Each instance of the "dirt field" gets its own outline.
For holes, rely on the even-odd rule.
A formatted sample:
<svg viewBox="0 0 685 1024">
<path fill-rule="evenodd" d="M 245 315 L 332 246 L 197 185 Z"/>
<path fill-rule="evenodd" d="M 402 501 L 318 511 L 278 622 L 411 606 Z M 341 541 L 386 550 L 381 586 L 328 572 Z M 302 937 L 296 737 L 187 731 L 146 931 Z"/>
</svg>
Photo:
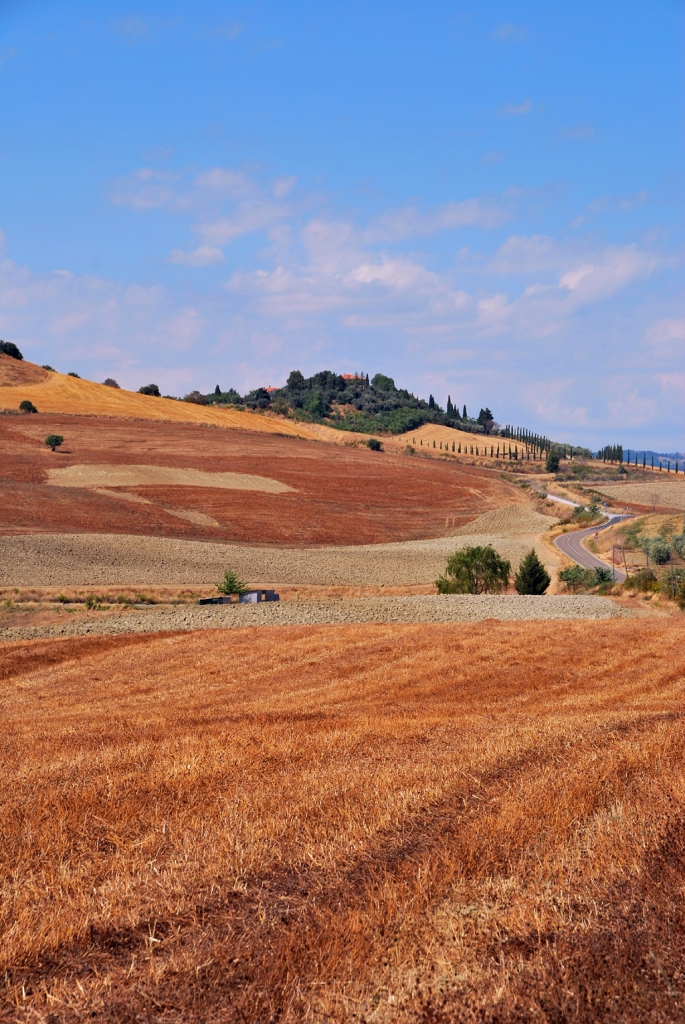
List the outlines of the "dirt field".
<svg viewBox="0 0 685 1024">
<path fill-rule="evenodd" d="M 623 505 L 637 504 L 648 509 L 652 507 L 672 509 L 685 509 L 685 475 L 668 474 L 664 472 L 655 475 L 651 482 L 616 484 L 612 485 L 596 484 L 597 488 L 602 493 L 614 498 Z"/>
<path fill-rule="evenodd" d="M 529 501 L 524 492 L 501 479 L 499 474 L 472 467 L 272 435 L 234 430 L 218 430 L 191 424 L 170 424 L 89 417 L 43 416 L 0 417 L 0 487 L 2 491 L 1 533 L 92 532 L 178 537 L 276 544 L 360 544 L 446 535 L 487 509 Z M 127 473 L 142 465 L 185 474 L 186 482 L 193 473 L 241 474 L 276 481 L 291 491 L 270 493 L 164 483 L 118 487 L 101 485 L 100 472 Z M 48 483 L 50 471 L 85 473 L 90 465 L 93 478 L 80 480 L 90 486 L 56 487 Z M 64 447 L 53 454 L 43 443 L 48 432 L 65 436 Z"/>
<path fill-rule="evenodd" d="M 7 644 L 1 648 L 2 699 L 1 1019 L 50 1021 L 251 1022 L 377 1021 L 381 1024 L 542 1021 L 619 1024 L 683 1020 L 685 941 L 684 723 L 685 657 L 683 626 L 625 621 L 600 623 L 475 623 L 456 632 L 426 625 L 293 628 Z"/>
<path fill-rule="evenodd" d="M 217 582 L 230 567 L 253 586 L 291 585 L 360 586 L 398 586 L 433 583 L 444 570 L 447 557 L 460 547 L 475 544 L 492 544 L 500 554 L 511 562 L 514 572 L 529 549 L 535 546 L 540 558 L 554 569 L 552 547 L 542 546 L 534 535 L 502 536 L 474 535 L 390 544 L 309 548 L 271 548 L 221 544 L 154 537 L 89 534 L 42 534 L 0 538 L 0 587 L 61 586 L 188 586 Z"/>
<path fill-rule="evenodd" d="M 502 536 L 524 533 L 543 533 L 560 522 L 555 517 L 542 515 L 522 505 L 511 505 L 485 513 L 470 522 L 454 531 L 455 536 L 461 536 L 477 534 L 486 535 L 488 534 Z"/>
</svg>

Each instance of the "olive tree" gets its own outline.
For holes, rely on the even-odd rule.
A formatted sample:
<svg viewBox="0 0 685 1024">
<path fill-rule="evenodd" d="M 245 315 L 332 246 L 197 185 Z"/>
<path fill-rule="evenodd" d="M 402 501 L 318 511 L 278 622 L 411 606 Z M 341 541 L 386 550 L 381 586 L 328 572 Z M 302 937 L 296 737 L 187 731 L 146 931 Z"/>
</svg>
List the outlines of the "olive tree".
<svg viewBox="0 0 685 1024">
<path fill-rule="evenodd" d="M 444 577 L 440 576 L 436 581 L 439 593 L 443 594 L 464 593 L 468 594 L 499 593 L 508 586 L 511 570 L 510 562 L 502 558 L 490 544 L 486 546 L 469 546 L 457 551 L 448 558 Z"/>
</svg>

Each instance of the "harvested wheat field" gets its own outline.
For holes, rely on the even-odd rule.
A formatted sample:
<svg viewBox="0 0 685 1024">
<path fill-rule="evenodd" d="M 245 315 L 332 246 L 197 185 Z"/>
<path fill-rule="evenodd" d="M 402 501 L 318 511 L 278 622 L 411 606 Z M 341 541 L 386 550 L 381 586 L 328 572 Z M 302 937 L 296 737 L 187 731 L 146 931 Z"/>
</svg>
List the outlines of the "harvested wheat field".
<svg viewBox="0 0 685 1024">
<path fill-rule="evenodd" d="M 3 644 L 2 846 L 2 1019 L 52 1021 L 249 1022 L 366 1021 L 444 1024 L 463 1021 L 645 1022 L 682 1020 L 685 952 L 684 720 L 685 649 L 682 625 L 624 620 L 592 623 L 471 624 L 455 635 L 433 625 L 292 628 Z"/>
<path fill-rule="evenodd" d="M 0 485 L 4 502 L 0 534 L 77 533 L 127 534 L 280 545 L 368 544 L 443 536 L 486 510 L 531 500 L 492 470 L 383 453 L 244 430 L 218 430 L 195 424 L 158 423 L 100 417 L 41 415 L 0 417 Z M 64 446 L 54 453 L 43 442 L 49 432 L 64 435 Z"/>
<path fill-rule="evenodd" d="M 457 528 L 454 532 L 455 536 L 478 534 L 486 535 L 490 534 L 504 536 L 525 533 L 543 533 L 559 523 L 557 518 L 540 514 L 531 509 L 521 505 L 511 505 L 484 513 L 464 526 Z"/>
<path fill-rule="evenodd" d="M 203 406 L 171 399 L 154 397 L 111 387 L 56 372 L 49 372 L 30 362 L 16 360 L 0 352 L 0 409 L 18 410 L 21 401 L 30 400 L 41 413 L 49 413 L 134 418 L 145 420 L 200 424 L 301 437 L 311 437 L 305 425 L 279 418 L 264 416 L 248 411 Z"/>
<path fill-rule="evenodd" d="M 654 475 L 653 481 L 638 483 L 613 484 L 607 485 L 601 483 L 596 486 L 602 493 L 617 500 L 621 505 L 630 504 L 637 504 L 647 508 L 685 509 L 685 476 L 662 473 Z"/>
</svg>

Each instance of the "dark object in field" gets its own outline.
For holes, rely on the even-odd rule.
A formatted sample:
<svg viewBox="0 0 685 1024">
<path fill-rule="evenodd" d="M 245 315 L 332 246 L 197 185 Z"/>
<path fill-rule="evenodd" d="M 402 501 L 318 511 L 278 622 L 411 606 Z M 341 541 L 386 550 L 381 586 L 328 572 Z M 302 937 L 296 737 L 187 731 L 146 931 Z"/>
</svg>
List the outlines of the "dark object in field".
<svg viewBox="0 0 685 1024">
<path fill-rule="evenodd" d="M 47 436 L 45 440 L 45 444 L 51 448 L 53 452 L 60 446 L 63 444 L 64 438 L 62 435 L 56 435 L 52 434 Z"/>
<path fill-rule="evenodd" d="M 545 464 L 545 470 L 549 473 L 554 473 L 558 472 L 560 463 L 560 454 L 556 449 L 552 448 L 547 453 Z"/>
<path fill-rule="evenodd" d="M 120 389 L 120 386 L 116 380 L 112 378 L 108 378 L 102 383 L 105 385 L 113 388 Z"/>
<path fill-rule="evenodd" d="M 54 368 L 51 365 L 47 364 L 43 364 L 41 368 L 47 371 L 52 372 L 56 372 Z"/>
<path fill-rule="evenodd" d="M 551 579 L 543 564 L 538 557 L 534 549 L 531 549 L 522 561 L 515 578 L 514 585 L 517 592 L 522 595 L 543 595 L 549 586 Z"/>
<path fill-rule="evenodd" d="M 80 379 L 80 375 L 77 373 L 73 371 L 68 371 L 67 375 L 75 378 Z"/>
<path fill-rule="evenodd" d="M 23 360 L 23 355 L 15 344 L 11 342 L 7 342 L 0 340 L 0 352 L 18 360 Z"/>
<path fill-rule="evenodd" d="M 38 411 L 31 401 L 27 400 L 23 400 L 20 404 L 19 408 L 20 412 L 26 414 L 37 413 Z"/>
<path fill-rule="evenodd" d="M 161 394 L 158 385 L 154 384 L 149 384 L 138 389 L 138 393 L 157 397 L 161 397 Z"/>
<path fill-rule="evenodd" d="M 213 597 L 200 599 L 198 603 L 202 605 L 232 604 L 241 603 L 256 603 L 277 601 L 281 600 L 279 594 L 272 590 L 254 590 L 250 591 L 246 591 L 241 594 L 235 594 L 219 597 Z"/>
<path fill-rule="evenodd" d="M 367 441 L 367 446 L 373 451 L 381 452 L 383 449 L 382 443 L 376 438 L 372 438 Z"/>
<path fill-rule="evenodd" d="M 469 546 L 457 551 L 447 559 L 446 576 L 441 576 L 435 581 L 440 594 L 467 594 L 500 593 L 508 586 L 511 569 L 510 561 L 501 558 L 491 545 L 485 546 Z"/>
</svg>

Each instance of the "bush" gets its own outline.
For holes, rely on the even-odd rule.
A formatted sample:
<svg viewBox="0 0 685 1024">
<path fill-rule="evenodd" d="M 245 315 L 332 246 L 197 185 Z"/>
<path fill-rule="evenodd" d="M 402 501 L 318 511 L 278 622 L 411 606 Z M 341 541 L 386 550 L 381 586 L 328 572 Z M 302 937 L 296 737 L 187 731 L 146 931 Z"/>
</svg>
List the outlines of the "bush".
<svg viewBox="0 0 685 1024">
<path fill-rule="evenodd" d="M 654 592 L 660 590 L 660 584 L 656 576 L 652 571 L 645 568 L 640 570 L 631 577 L 626 580 L 626 585 L 641 592 Z"/>
<path fill-rule="evenodd" d="M 241 595 L 247 592 L 248 587 L 233 570 L 226 570 L 223 579 L 216 584 L 217 589 L 224 595 Z"/>
<path fill-rule="evenodd" d="M 64 438 L 62 435 L 50 434 L 45 439 L 45 444 L 52 449 L 53 453 L 59 445 L 60 446 L 63 444 Z"/>
<path fill-rule="evenodd" d="M 613 582 L 611 570 L 605 567 L 597 567 L 588 569 L 575 565 L 561 570 L 558 574 L 558 579 L 566 584 L 574 593 L 579 589 L 588 589 Z"/>
<path fill-rule="evenodd" d="M 447 559 L 446 574 L 435 581 L 440 594 L 462 593 L 476 594 L 489 593 L 499 593 L 508 586 L 511 569 L 510 562 L 501 558 L 491 545 L 467 547 L 457 551 Z"/>
<path fill-rule="evenodd" d="M 56 372 L 54 368 L 51 365 L 47 364 L 43 364 L 41 368 L 42 368 L 47 371 L 52 372 Z"/>
<path fill-rule="evenodd" d="M 676 591 L 675 596 L 675 601 L 681 611 L 685 611 L 685 580 L 680 585 Z"/>
<path fill-rule="evenodd" d="M 660 565 L 666 564 L 671 559 L 671 551 L 669 545 L 661 538 L 653 538 L 645 541 L 644 546 L 645 553 L 650 557 L 655 564 Z"/>
<path fill-rule="evenodd" d="M 383 449 L 382 443 L 378 439 L 372 438 L 367 441 L 367 446 L 373 451 L 381 452 Z"/>
<path fill-rule="evenodd" d="M 157 397 L 161 397 L 161 394 L 158 385 L 154 384 L 149 384 L 138 389 L 138 393 Z"/>
<path fill-rule="evenodd" d="M 183 397 L 183 401 L 188 402 L 193 404 L 204 405 L 208 404 L 207 398 L 203 394 L 196 390 L 195 390 Z"/>
<path fill-rule="evenodd" d="M 103 382 L 105 386 L 120 389 L 118 382 L 114 379 L 108 378 Z"/>
<path fill-rule="evenodd" d="M 80 379 L 80 377 L 78 373 L 71 371 L 66 375 L 79 379 Z"/>
<path fill-rule="evenodd" d="M 18 360 L 23 360 L 23 355 L 15 344 L 11 342 L 7 342 L 0 340 L 0 352 Z"/>
<path fill-rule="evenodd" d="M 24 400 L 20 403 L 19 408 L 20 412 L 26 414 L 36 413 L 38 411 L 31 401 L 27 400 Z"/>
<path fill-rule="evenodd" d="M 672 542 L 673 547 L 677 554 L 681 557 L 685 557 L 685 534 L 673 537 Z"/>
<path fill-rule="evenodd" d="M 549 473 L 554 473 L 558 472 L 560 464 L 560 457 L 559 452 L 555 449 L 550 449 L 547 453 L 545 463 L 545 470 Z"/>
<path fill-rule="evenodd" d="M 538 557 L 534 549 L 531 549 L 522 561 L 515 578 L 514 585 L 517 592 L 522 595 L 543 595 L 549 586 L 551 579 L 543 564 Z"/>
</svg>

